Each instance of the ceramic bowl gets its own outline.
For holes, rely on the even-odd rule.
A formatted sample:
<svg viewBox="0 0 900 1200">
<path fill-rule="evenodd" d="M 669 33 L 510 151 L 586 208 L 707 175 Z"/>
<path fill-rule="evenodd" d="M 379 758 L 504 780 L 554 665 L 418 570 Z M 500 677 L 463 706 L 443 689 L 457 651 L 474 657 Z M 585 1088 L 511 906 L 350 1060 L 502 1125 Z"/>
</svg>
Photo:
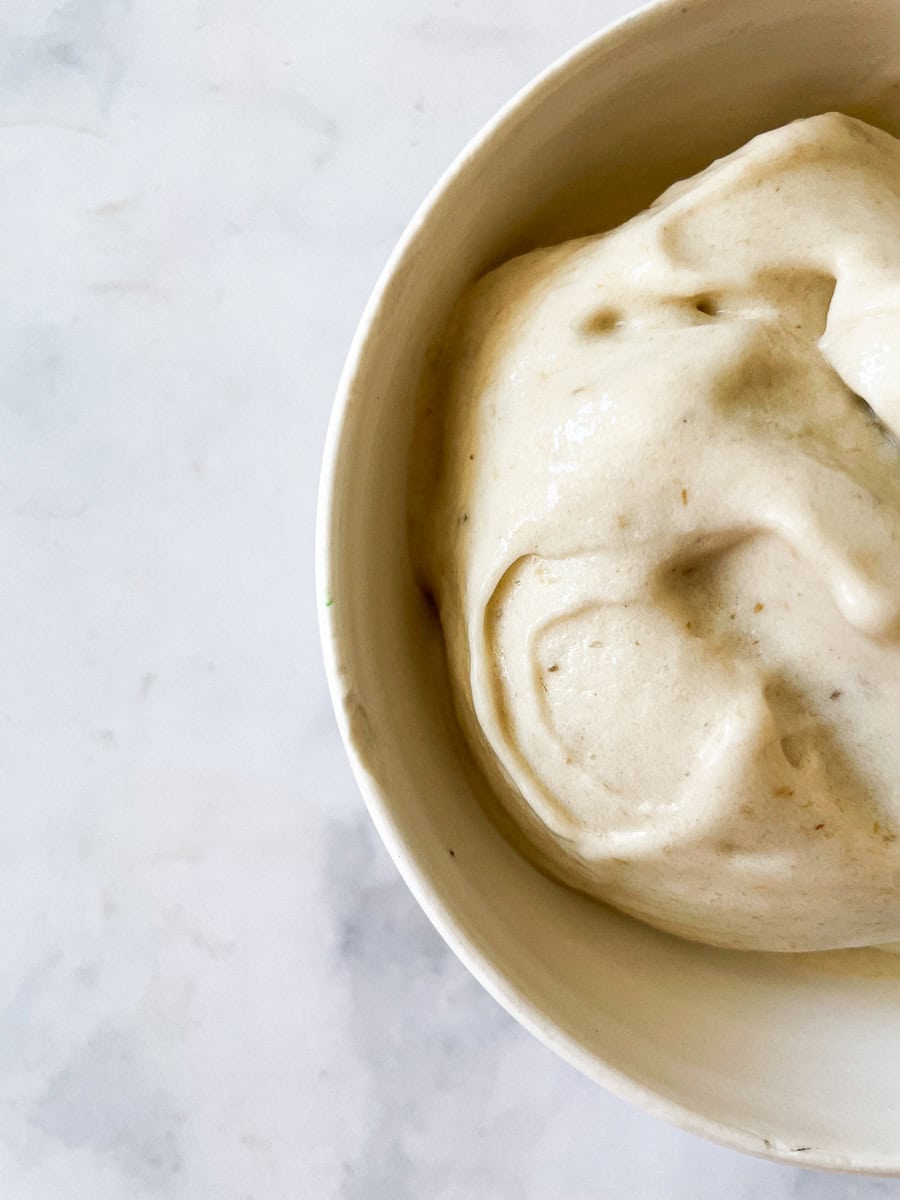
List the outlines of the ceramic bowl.
<svg viewBox="0 0 900 1200">
<path fill-rule="evenodd" d="M 712 950 L 664 935 L 547 879 L 516 854 L 489 818 L 450 707 L 438 629 L 413 580 L 406 536 L 406 483 L 412 418 L 427 351 L 465 285 L 504 259 L 533 246 L 610 227 L 647 204 L 660 190 L 763 131 L 797 117 L 838 108 L 900 133 L 900 7 L 895 0 L 674 0 L 652 6 L 598 34 L 537 78 L 482 131 L 438 183 L 399 243 L 365 311 L 343 374 L 327 443 L 320 497 L 318 567 L 324 652 L 341 733 L 371 815 L 402 875 L 440 933 L 478 979 L 522 1024 L 591 1078 L 652 1112 L 729 1146 L 796 1164 L 900 1175 L 900 977 L 876 950 L 821 956 L 766 955 Z"/>
</svg>

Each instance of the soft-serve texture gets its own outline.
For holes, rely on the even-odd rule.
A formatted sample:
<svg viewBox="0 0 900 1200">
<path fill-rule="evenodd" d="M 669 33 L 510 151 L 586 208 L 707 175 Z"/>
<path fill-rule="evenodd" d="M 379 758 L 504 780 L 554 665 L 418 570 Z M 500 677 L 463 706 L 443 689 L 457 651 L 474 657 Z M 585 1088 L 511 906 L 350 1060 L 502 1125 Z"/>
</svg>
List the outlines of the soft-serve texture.
<svg viewBox="0 0 900 1200">
<path fill-rule="evenodd" d="M 419 570 L 439 609 L 458 711 L 481 768 L 541 863 L 562 879 L 668 931 L 725 947 L 789 951 L 872 945 L 900 939 L 900 450 L 900 142 L 858 121 L 832 113 L 771 131 L 665 194 L 646 212 L 611 233 L 529 253 L 495 270 L 471 289 L 453 317 L 419 448 L 424 469 L 413 495 L 414 544 Z M 435 435 L 436 457 L 423 449 Z"/>
</svg>

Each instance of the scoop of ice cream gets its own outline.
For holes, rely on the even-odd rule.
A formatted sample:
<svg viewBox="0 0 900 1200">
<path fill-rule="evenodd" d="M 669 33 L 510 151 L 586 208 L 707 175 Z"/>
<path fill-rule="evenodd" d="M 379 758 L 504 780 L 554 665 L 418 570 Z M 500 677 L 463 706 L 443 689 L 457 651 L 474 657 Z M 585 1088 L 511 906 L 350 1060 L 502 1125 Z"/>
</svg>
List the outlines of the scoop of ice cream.
<svg viewBox="0 0 900 1200">
<path fill-rule="evenodd" d="M 565 880 L 666 930 L 722 946 L 789 951 L 870 945 L 900 940 L 900 451 L 900 142 L 858 121 L 831 113 L 764 134 L 694 178 L 670 189 L 646 212 L 611 233 L 528 254 L 489 274 L 464 297 L 448 334 L 442 381 L 426 417 L 439 426 L 440 464 L 417 499 L 417 554 L 422 575 L 437 599 L 459 711 L 478 760 L 541 862 Z"/>
</svg>

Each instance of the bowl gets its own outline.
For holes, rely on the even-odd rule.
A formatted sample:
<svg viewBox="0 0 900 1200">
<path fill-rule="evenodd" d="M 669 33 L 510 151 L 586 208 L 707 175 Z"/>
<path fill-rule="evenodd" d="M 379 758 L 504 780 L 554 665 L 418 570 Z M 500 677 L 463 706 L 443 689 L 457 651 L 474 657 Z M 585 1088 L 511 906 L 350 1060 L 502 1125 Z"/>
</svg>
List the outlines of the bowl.
<svg viewBox="0 0 900 1200">
<path fill-rule="evenodd" d="M 625 19 L 581 45 L 530 84 L 474 139 L 433 190 L 398 244 L 363 315 L 342 378 L 328 436 L 320 494 L 317 564 L 325 660 L 340 730 L 369 811 L 394 861 L 431 921 L 474 975 L 523 1025 L 592 1079 L 645 1109 L 726 1145 L 787 1163 L 900 1175 L 900 962 L 873 950 L 824 955 L 771 955 L 714 950 L 664 935 L 546 878 L 516 853 L 492 819 L 453 717 L 438 628 L 413 579 L 406 534 L 406 485 L 412 421 L 429 348 L 467 284 L 504 259 L 535 246 L 613 226 L 647 204 L 671 181 L 688 175 L 767 128 L 824 110 L 844 110 L 897 133 L 900 122 L 900 7 L 892 0 L 667 0 Z"/>
</svg>

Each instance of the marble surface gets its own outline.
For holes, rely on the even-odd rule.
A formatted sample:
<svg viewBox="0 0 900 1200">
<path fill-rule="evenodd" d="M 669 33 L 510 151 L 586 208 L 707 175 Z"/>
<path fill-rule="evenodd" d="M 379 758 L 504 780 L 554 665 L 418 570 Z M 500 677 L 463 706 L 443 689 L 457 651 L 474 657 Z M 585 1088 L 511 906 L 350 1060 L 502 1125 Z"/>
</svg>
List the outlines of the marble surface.
<svg viewBox="0 0 900 1200">
<path fill-rule="evenodd" d="M 11 1200 L 298 1200 L 765 1200 L 900 1197 L 900 1181 L 827 1177 L 744 1158 L 664 1126 L 601 1092 L 528 1036 L 470 979 L 420 914 L 374 835 L 341 754 L 320 665 L 312 572 L 312 528 L 318 462 L 334 384 L 357 317 L 387 252 L 436 174 L 495 108 L 549 59 L 630 6 L 621 0 L 554 5 L 498 0 L 191 0 L 167 6 L 144 0 L 38 0 L 6 8 L 0 42 L 0 425 L 5 452 L 0 481 L 2 692 L 2 964 L 0 968 L 0 1195 Z"/>
</svg>

